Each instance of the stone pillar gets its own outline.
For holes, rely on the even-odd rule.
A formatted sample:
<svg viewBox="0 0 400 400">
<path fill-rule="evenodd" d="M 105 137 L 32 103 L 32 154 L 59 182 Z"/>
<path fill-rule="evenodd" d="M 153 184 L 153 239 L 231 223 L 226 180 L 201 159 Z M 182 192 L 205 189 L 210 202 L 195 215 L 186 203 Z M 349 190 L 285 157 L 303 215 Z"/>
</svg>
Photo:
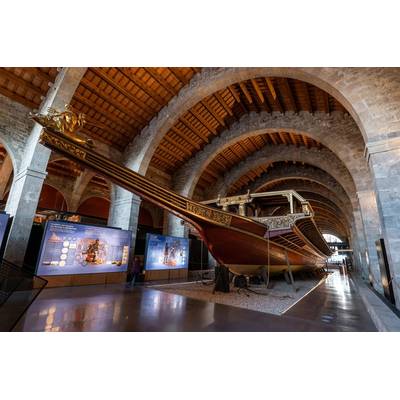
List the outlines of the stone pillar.
<svg viewBox="0 0 400 400">
<path fill-rule="evenodd" d="M 357 245 L 358 243 L 357 253 L 354 254 L 354 257 L 360 265 L 361 273 L 362 278 L 366 281 L 369 281 L 369 274 L 370 268 L 366 258 L 366 248 L 367 250 L 366 242 L 364 234 L 364 229 L 361 216 L 361 213 L 358 209 L 353 212 L 354 217 L 355 227 L 357 238 Z"/>
<path fill-rule="evenodd" d="M 13 218 L 13 220 L 5 252 L 4 258 L 20 266 L 23 262 L 27 245 L 29 238 L 43 183 L 47 174 L 46 170 L 51 151 L 39 143 L 39 139 L 42 129 L 40 125 L 36 123 L 33 128 L 27 140 L 23 157 L 20 169 L 15 175 L 14 180 L 6 206 L 6 210 Z M 82 77 L 87 68 L 63 68 L 59 73 L 54 84 L 50 89 L 39 110 L 43 114 L 47 113 L 49 107 L 63 110 L 65 105 L 69 103 Z"/>
<path fill-rule="evenodd" d="M 11 157 L 7 154 L 3 162 L 0 172 L 0 197 L 1 201 L 4 198 L 6 189 L 12 173 L 13 171 L 13 167 Z"/>
<path fill-rule="evenodd" d="M 383 294 L 383 288 L 381 282 L 381 277 L 375 241 L 381 237 L 381 230 L 375 194 L 372 190 L 358 191 L 357 194 L 359 201 L 361 214 L 363 222 L 365 236 L 367 257 L 369 262 L 371 276 L 374 288 Z"/>
<path fill-rule="evenodd" d="M 383 139 L 367 144 L 367 156 L 375 181 L 376 196 L 379 214 L 381 221 L 382 231 L 388 258 L 389 265 L 393 281 L 393 288 L 396 302 L 396 306 L 400 309 L 400 132 L 395 132 Z"/>
<path fill-rule="evenodd" d="M 91 180 L 95 174 L 95 173 L 87 169 L 86 169 L 76 178 L 74 185 L 70 198 L 69 210 L 67 211 L 76 212 L 80 204 L 80 201 L 85 190 Z"/>
<path fill-rule="evenodd" d="M 173 214 L 172 213 L 168 213 L 168 224 L 167 235 L 172 236 L 179 237 L 183 237 L 187 238 L 189 234 L 188 229 L 183 223 L 183 220 L 177 217 Z"/>
<path fill-rule="evenodd" d="M 132 260 L 134 255 L 136 238 L 137 236 L 137 230 L 141 199 L 137 196 L 119 186 L 113 185 L 112 188 L 111 203 L 108 222 L 108 226 L 116 227 L 127 230 L 131 230 L 132 234 L 130 249 L 130 260 Z"/>
</svg>

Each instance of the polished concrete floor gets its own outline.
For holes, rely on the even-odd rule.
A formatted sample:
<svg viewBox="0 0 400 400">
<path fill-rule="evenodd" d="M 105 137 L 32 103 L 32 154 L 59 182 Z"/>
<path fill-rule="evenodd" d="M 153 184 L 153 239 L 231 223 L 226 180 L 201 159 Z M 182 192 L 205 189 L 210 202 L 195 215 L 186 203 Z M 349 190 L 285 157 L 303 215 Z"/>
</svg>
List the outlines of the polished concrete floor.
<svg viewBox="0 0 400 400">
<path fill-rule="evenodd" d="M 149 288 L 139 287 L 127 290 L 123 285 L 91 286 L 45 289 L 16 327 L 14 331 L 372 331 L 376 330 L 350 279 L 335 271 L 325 282 L 295 305 L 284 316 L 279 316 L 218 304 L 193 299 Z"/>
</svg>

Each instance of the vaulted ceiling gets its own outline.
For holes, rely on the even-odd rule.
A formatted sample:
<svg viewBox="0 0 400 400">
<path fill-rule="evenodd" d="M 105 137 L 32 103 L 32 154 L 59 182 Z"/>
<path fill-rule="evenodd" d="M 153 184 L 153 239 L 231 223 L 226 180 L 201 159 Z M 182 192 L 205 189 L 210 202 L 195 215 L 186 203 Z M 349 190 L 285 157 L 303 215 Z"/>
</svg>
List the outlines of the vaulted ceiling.
<svg viewBox="0 0 400 400">
<path fill-rule="evenodd" d="M 348 112 L 337 100 L 321 89 L 306 82 L 288 78 L 260 77 L 235 83 L 204 98 L 180 116 L 156 148 L 150 164 L 153 167 L 171 175 L 213 139 L 250 112 L 290 112 L 330 113 L 334 111 Z M 74 95 L 71 104 L 76 110 L 86 114 L 88 123 L 82 131 L 95 140 L 100 141 L 122 151 L 143 129 L 189 82 L 203 68 L 189 67 L 160 68 L 136 67 L 92 67 L 87 70 Z M 210 186 L 233 167 L 258 150 L 267 145 L 289 145 L 310 148 L 322 148 L 321 144 L 304 135 L 281 131 L 276 131 L 240 140 L 218 153 L 203 172 L 198 182 L 198 188 L 202 190 Z M 12 68 L 0 68 L 0 93 L 24 105 L 32 110 L 38 109 L 49 88 L 55 81 L 58 71 L 57 67 Z M 60 177 L 78 177 L 82 172 L 81 166 L 66 160 L 56 160 L 48 164 L 48 173 Z M 274 165 L 264 165 L 250 171 L 236 182 L 230 190 L 231 194 L 239 191 Z M 109 186 L 101 177 L 93 177 L 90 183 L 104 190 Z M 0 164 L 6 153 L 0 145 Z M 320 223 L 328 224 L 326 217 L 323 222 L 319 216 Z"/>
</svg>

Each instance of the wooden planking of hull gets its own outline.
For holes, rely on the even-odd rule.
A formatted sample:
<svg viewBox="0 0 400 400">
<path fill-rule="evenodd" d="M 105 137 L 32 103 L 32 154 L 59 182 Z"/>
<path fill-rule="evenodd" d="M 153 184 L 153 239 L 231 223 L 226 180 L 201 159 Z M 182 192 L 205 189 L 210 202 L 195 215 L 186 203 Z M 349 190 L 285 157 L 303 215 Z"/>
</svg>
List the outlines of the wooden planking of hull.
<svg viewBox="0 0 400 400">
<path fill-rule="evenodd" d="M 286 254 L 293 269 L 305 267 L 320 267 L 329 254 L 329 250 L 310 216 L 296 220 L 291 229 L 282 230 L 275 234 L 263 223 L 244 216 L 216 209 L 181 196 L 152 182 L 143 176 L 117 163 L 94 151 L 92 146 L 82 140 L 63 133 L 46 123 L 43 116 L 33 115 L 32 119 L 44 126 L 40 140 L 42 144 L 54 151 L 92 170 L 105 178 L 148 201 L 172 213 L 186 221 L 196 229 L 206 244 L 209 250 L 218 263 L 228 266 L 233 272 L 250 274 L 257 273 L 261 266 L 265 266 L 269 263 L 272 272 L 286 269 Z"/>
</svg>

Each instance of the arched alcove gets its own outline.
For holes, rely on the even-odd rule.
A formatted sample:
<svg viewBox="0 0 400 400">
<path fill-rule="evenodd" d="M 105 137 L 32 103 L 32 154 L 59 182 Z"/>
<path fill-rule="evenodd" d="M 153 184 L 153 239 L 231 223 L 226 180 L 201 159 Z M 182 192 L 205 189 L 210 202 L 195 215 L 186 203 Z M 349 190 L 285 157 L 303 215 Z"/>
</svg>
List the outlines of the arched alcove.
<svg viewBox="0 0 400 400">
<path fill-rule="evenodd" d="M 49 185 L 44 184 L 41 192 L 38 205 L 38 209 L 48 209 L 60 211 L 67 211 L 67 204 L 64 195 L 60 191 Z"/>
<path fill-rule="evenodd" d="M 99 218 L 104 219 L 108 219 L 110 204 L 110 202 L 106 199 L 98 197 L 90 197 L 83 201 L 78 208 L 77 211 L 80 214 Z"/>
</svg>

